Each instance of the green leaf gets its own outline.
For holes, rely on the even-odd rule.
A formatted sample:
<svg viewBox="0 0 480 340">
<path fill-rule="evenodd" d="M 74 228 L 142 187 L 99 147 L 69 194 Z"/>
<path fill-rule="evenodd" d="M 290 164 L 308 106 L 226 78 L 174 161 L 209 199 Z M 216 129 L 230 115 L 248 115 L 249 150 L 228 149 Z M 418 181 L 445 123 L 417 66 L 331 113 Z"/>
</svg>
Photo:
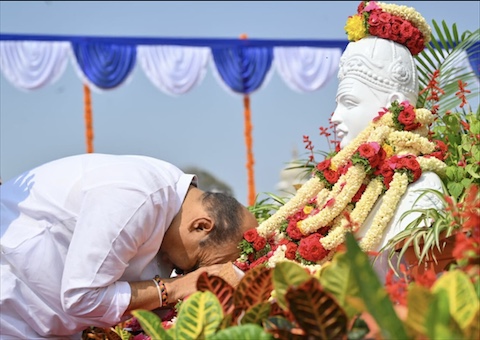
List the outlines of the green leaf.
<svg viewBox="0 0 480 340">
<path fill-rule="evenodd" d="M 426 318 L 427 333 L 428 339 L 463 339 L 462 333 L 455 321 L 450 317 L 449 308 L 449 301 L 448 294 L 443 288 L 433 295 L 433 298 L 429 307 Z"/>
<path fill-rule="evenodd" d="M 442 290 L 446 292 L 449 303 L 449 310 L 451 315 L 461 328 L 464 329 L 470 324 L 480 309 L 479 301 L 476 294 L 474 286 L 469 277 L 465 272 L 458 270 L 450 270 L 452 271 L 445 272 L 435 283 L 432 289 L 435 294 Z"/>
<path fill-rule="evenodd" d="M 180 339 L 184 340 L 191 339 L 204 338 L 214 334 L 221 322 L 223 317 L 223 313 L 222 308 L 216 296 L 210 291 L 201 292 L 197 291 L 191 295 L 183 302 L 182 307 L 179 311 L 175 325 L 175 333 L 176 339 Z"/>
<path fill-rule="evenodd" d="M 460 196 L 464 190 L 464 186 L 462 184 L 454 182 L 449 182 L 448 184 L 447 182 L 447 187 L 450 194 L 456 198 L 460 197 Z"/>
<path fill-rule="evenodd" d="M 388 296 L 384 286 L 380 282 L 370 262 L 368 257 L 359 247 L 354 237 L 351 233 L 346 233 L 347 256 L 351 266 L 356 269 L 353 271 L 356 283 L 359 286 L 360 294 L 369 312 L 376 321 L 383 335 L 387 339 L 397 338 L 400 339 L 409 339 L 404 326 L 398 317 Z"/>
<path fill-rule="evenodd" d="M 154 313 L 150 311 L 146 310 L 132 310 L 132 315 L 137 318 L 144 332 L 148 335 L 153 339 L 166 340 L 173 340 L 173 338 L 163 327 L 161 323 L 161 319 Z"/>
<path fill-rule="evenodd" d="M 262 325 L 263 321 L 268 318 L 269 315 L 271 310 L 271 304 L 268 302 L 262 302 L 248 309 L 245 314 L 240 320 L 241 324 L 248 324 L 246 323 Z"/>
<path fill-rule="evenodd" d="M 429 289 L 420 285 L 414 283 L 409 286 L 407 300 L 408 312 L 407 317 L 406 324 L 418 334 L 423 335 L 427 335 L 427 325 L 426 318 L 429 307 L 433 299 L 433 296 Z"/>
<path fill-rule="evenodd" d="M 228 328 L 220 331 L 213 335 L 207 338 L 210 340 L 263 340 L 268 340 L 273 339 L 273 336 L 269 334 L 264 332 L 263 328 L 258 325 L 254 324 L 245 324 L 247 325 L 242 325 Z"/>
<path fill-rule="evenodd" d="M 358 287 L 355 282 L 353 274 L 353 269 L 350 265 L 350 263 L 345 253 L 337 253 L 332 260 L 330 265 L 326 266 L 322 271 L 320 275 L 320 281 L 324 289 L 334 295 L 339 304 L 344 308 L 349 318 L 351 318 L 360 312 L 356 307 L 349 302 L 349 298 L 352 297 L 358 296 Z"/>
<path fill-rule="evenodd" d="M 283 262 L 277 263 L 273 270 L 273 284 L 278 304 L 283 310 L 289 310 L 286 302 L 285 295 L 290 286 L 296 287 L 302 283 L 306 281 L 311 277 L 307 271 L 298 264 L 292 262 L 287 261 Z"/>
<path fill-rule="evenodd" d="M 286 297 L 289 307 L 291 313 L 301 328 L 305 331 L 307 338 L 320 339 L 339 339 L 347 333 L 347 327 L 348 319 L 344 311 L 338 304 L 331 294 L 323 290 L 318 280 L 314 276 L 311 279 L 297 287 L 290 287 L 287 292 Z"/>
</svg>

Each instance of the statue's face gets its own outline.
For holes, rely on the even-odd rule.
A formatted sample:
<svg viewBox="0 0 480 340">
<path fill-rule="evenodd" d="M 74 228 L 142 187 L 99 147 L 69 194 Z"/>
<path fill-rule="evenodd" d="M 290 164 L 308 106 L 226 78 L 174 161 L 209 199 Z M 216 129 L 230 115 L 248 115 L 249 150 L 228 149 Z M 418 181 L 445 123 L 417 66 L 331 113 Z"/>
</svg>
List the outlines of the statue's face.
<svg viewBox="0 0 480 340">
<path fill-rule="evenodd" d="M 380 111 L 389 106 L 393 100 L 403 101 L 409 98 L 410 102 L 415 105 L 416 101 L 415 91 L 418 87 L 418 80 L 414 60 L 407 48 L 390 40 L 370 36 L 355 42 L 350 42 L 342 55 L 339 73 L 339 85 L 336 98 L 337 106 L 332 117 L 332 122 L 336 127 L 337 134 L 342 148 L 349 144 L 377 116 Z"/>
<path fill-rule="evenodd" d="M 366 128 L 369 124 L 387 104 L 389 97 L 388 93 L 377 91 L 372 89 L 367 85 L 356 79 L 347 77 L 340 82 L 338 87 L 336 99 L 337 106 L 332 117 L 332 122 L 335 126 L 336 132 L 342 148 L 349 144 L 358 134 Z"/>
</svg>

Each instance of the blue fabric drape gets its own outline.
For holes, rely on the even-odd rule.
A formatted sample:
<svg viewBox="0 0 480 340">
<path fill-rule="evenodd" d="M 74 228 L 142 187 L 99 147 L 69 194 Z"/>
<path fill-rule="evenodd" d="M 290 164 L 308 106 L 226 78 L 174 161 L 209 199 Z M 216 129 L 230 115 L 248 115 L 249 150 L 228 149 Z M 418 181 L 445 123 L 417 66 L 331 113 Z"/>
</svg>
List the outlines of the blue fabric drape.
<svg viewBox="0 0 480 340">
<path fill-rule="evenodd" d="M 237 47 L 235 48 L 212 48 L 212 53 L 214 62 L 219 74 L 227 86 L 234 92 L 242 94 L 250 94 L 257 90 L 263 83 L 268 72 L 272 66 L 273 54 L 273 47 Z"/>
<path fill-rule="evenodd" d="M 133 69 L 136 63 L 136 45 L 120 45 L 97 42 L 72 42 L 72 45 L 78 65 L 86 76 L 93 84 L 102 89 L 112 89 L 123 83 Z"/>
<path fill-rule="evenodd" d="M 477 42 L 468 48 L 467 49 L 468 58 L 471 66 L 476 75 L 480 78 L 480 41 L 477 41 Z"/>
</svg>

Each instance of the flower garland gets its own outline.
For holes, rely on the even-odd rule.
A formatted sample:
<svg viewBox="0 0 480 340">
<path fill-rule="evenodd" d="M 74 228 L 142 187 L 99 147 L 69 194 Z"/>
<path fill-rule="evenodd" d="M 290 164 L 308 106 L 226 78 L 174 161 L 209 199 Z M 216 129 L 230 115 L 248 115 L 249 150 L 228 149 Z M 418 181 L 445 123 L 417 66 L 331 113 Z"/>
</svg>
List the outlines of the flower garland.
<svg viewBox="0 0 480 340">
<path fill-rule="evenodd" d="M 414 56 L 420 53 L 431 40 L 431 29 L 425 20 L 414 8 L 410 7 L 371 1 L 362 1 L 358 7 L 356 15 L 349 16 L 346 23 L 345 28 L 349 41 L 357 41 L 369 35 L 391 40 L 403 45 L 407 47 Z"/>
<path fill-rule="evenodd" d="M 346 232 L 350 231 L 355 232 L 364 222 L 381 195 L 384 194 L 381 206 L 373 219 L 372 224 L 360 243 L 361 248 L 366 251 L 373 250 L 379 243 L 385 230 L 393 216 L 396 208 L 408 185 L 418 180 L 423 171 L 433 171 L 442 176 L 446 166 L 443 162 L 444 155 L 440 151 L 441 146 L 428 140 L 428 125 L 434 121 L 433 113 L 426 109 L 416 109 L 407 101 L 402 102 L 394 101 L 389 108 L 382 111 L 372 121 L 351 143 L 334 155 L 317 164 L 310 179 L 300 187 L 295 196 L 283 205 L 272 215 L 257 227 L 246 232 L 243 239 L 240 243 L 241 255 L 235 263 L 241 269 L 245 271 L 258 265 L 273 267 L 280 261 L 294 261 L 313 271 L 319 270 L 322 264 L 331 259 L 336 250 L 344 241 Z"/>
</svg>

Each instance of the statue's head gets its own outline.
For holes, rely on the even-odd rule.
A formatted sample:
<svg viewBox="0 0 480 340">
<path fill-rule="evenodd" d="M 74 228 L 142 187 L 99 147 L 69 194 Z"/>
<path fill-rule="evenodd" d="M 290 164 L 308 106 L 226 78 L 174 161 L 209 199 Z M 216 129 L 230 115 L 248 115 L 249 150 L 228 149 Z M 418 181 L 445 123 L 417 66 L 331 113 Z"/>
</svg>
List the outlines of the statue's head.
<svg viewBox="0 0 480 340">
<path fill-rule="evenodd" d="M 345 26 L 350 42 L 341 57 L 338 75 L 339 84 L 336 99 L 337 105 L 331 121 L 336 127 L 337 135 L 341 142 L 341 147 L 345 146 L 350 142 L 377 116 L 379 111 L 387 107 L 396 99 L 400 102 L 407 100 L 415 106 L 418 96 L 419 89 L 418 76 L 414 56 L 419 53 L 430 39 L 430 29 L 423 19 L 414 9 L 404 6 L 388 5 L 371 1 L 360 3 L 357 15 L 349 17 Z"/>
</svg>

